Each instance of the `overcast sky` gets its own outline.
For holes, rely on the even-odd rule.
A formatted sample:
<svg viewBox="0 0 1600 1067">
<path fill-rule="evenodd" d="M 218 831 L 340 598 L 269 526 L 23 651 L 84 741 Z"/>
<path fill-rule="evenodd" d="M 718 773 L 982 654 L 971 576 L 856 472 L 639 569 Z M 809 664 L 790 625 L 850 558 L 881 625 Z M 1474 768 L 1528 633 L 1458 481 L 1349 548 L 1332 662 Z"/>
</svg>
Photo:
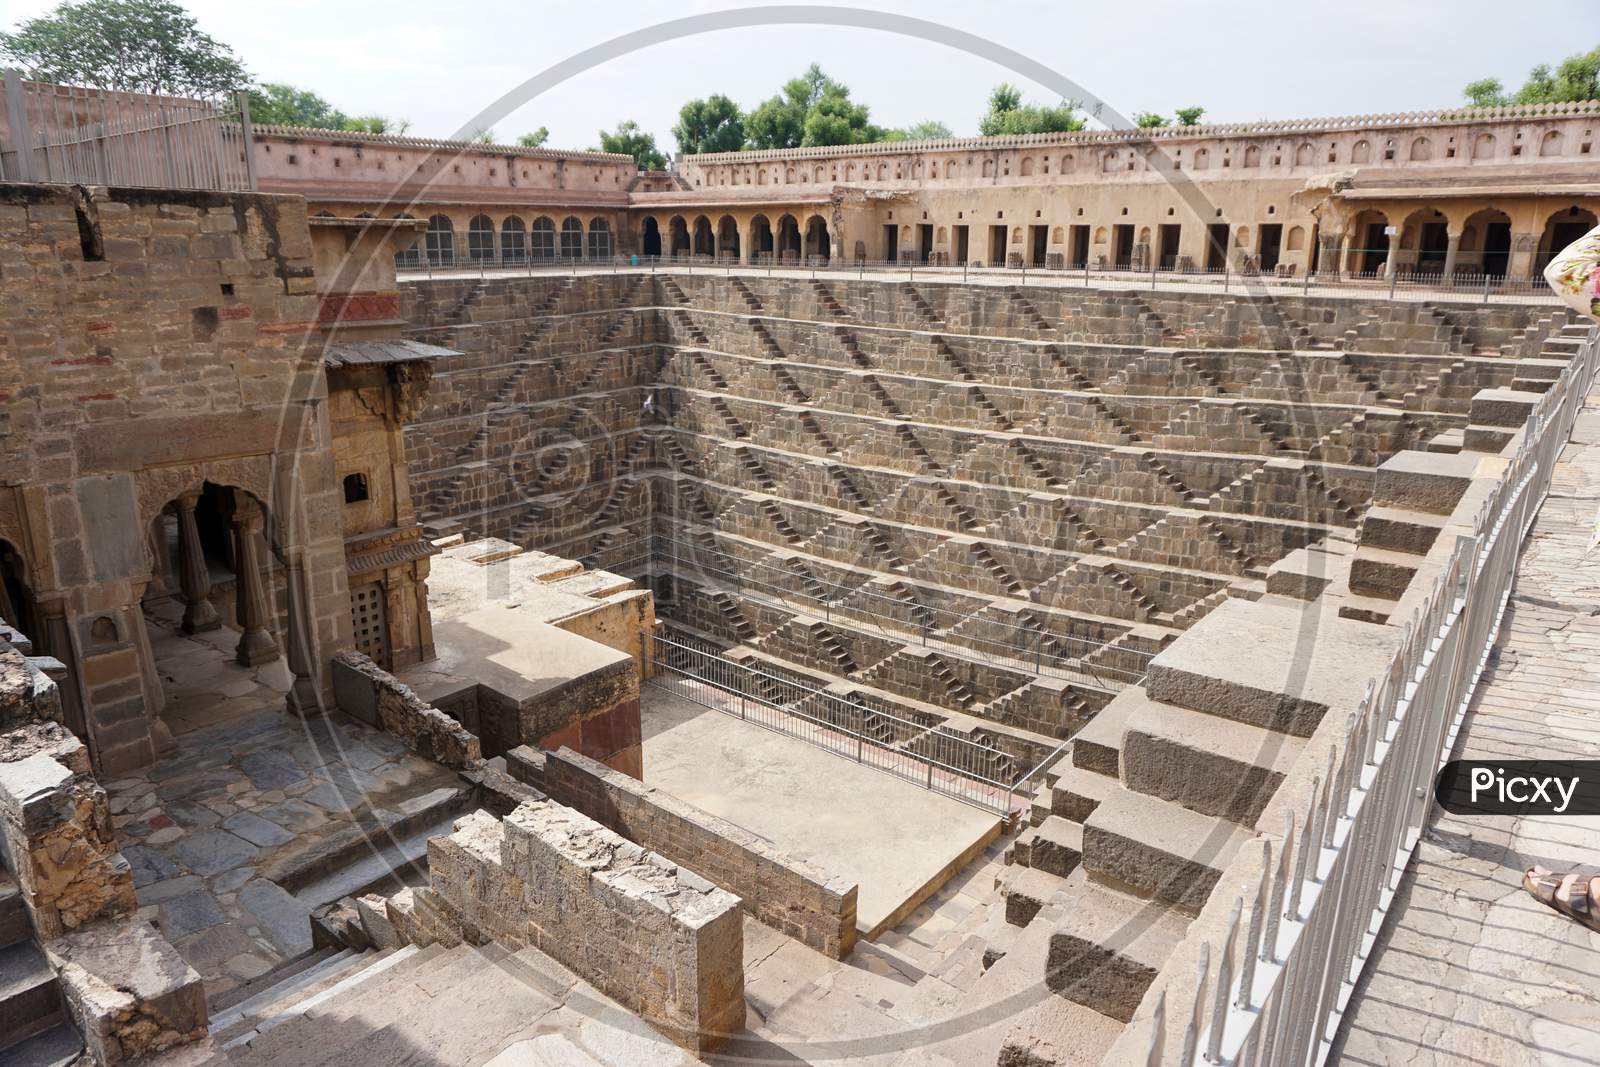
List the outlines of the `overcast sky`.
<svg viewBox="0 0 1600 1067">
<path fill-rule="evenodd" d="M 984 36 L 1053 67 L 1124 114 L 1201 104 L 1209 122 L 1443 108 L 1461 103 L 1460 86 L 1478 77 L 1495 76 L 1515 86 L 1534 64 L 1600 45 L 1596 0 L 1118 0 L 1112 2 L 874 0 L 851 6 L 897 11 Z M 474 114 L 533 74 L 591 45 L 681 15 L 745 6 L 726 2 L 544 2 L 404 0 L 187 0 L 204 30 L 232 46 L 257 78 L 311 88 L 348 113 L 380 113 L 408 118 L 414 135 L 446 136 L 460 129 Z M 727 31 L 651 47 L 579 75 L 494 124 L 501 141 L 545 124 L 555 147 L 594 147 L 597 129 L 635 118 L 670 153 L 677 149 L 669 131 L 684 100 L 719 91 L 750 108 L 815 60 L 871 107 L 874 122 L 893 127 L 925 119 L 943 120 L 957 135 L 974 134 L 990 88 L 1000 80 L 1020 81 L 1029 99 L 1047 100 L 1050 94 L 995 65 L 936 44 L 867 30 L 780 27 Z M 0 24 L 7 26 L 55 6 L 48 0 L 0 0 Z"/>
</svg>

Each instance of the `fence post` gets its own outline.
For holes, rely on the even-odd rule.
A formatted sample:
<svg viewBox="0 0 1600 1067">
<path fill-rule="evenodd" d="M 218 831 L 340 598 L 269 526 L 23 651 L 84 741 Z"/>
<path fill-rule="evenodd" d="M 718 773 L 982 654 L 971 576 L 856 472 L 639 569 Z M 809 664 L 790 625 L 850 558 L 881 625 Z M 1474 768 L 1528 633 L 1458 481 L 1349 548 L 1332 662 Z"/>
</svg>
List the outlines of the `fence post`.
<svg viewBox="0 0 1600 1067">
<path fill-rule="evenodd" d="M 7 176 L 7 180 L 28 181 L 38 180 L 34 168 L 32 132 L 27 122 L 26 103 L 21 76 L 17 70 L 10 68 L 5 70 L 4 79 L 7 102 L 7 114 L 17 161 L 16 174 Z"/>
<path fill-rule="evenodd" d="M 258 190 L 256 162 L 254 158 L 254 142 L 248 90 L 239 90 L 235 93 L 238 106 L 245 173 L 248 189 L 253 192 Z"/>
</svg>

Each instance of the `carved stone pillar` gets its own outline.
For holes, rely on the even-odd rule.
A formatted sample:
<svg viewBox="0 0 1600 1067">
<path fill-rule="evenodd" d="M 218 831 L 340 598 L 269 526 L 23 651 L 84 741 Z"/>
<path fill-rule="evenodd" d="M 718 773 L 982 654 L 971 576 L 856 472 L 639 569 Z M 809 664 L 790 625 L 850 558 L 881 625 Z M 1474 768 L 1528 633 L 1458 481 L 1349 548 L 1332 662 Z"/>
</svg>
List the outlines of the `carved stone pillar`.
<svg viewBox="0 0 1600 1067">
<path fill-rule="evenodd" d="M 1336 278 L 1343 272 L 1343 250 L 1345 235 L 1341 233 L 1319 235 L 1318 239 L 1321 246 L 1318 253 L 1317 275 L 1331 275 Z"/>
<path fill-rule="evenodd" d="M 178 520 L 179 575 L 180 587 L 185 607 L 182 623 L 183 632 L 191 634 L 217 629 L 221 624 L 219 614 L 209 600 L 211 589 L 210 579 L 194 514 L 201 493 L 197 490 L 181 494 L 175 503 Z"/>
<path fill-rule="evenodd" d="M 267 596 L 261 573 L 258 543 L 263 527 L 263 516 L 259 505 L 236 492 L 230 518 L 233 524 L 237 583 L 236 593 L 237 620 L 242 632 L 236 651 L 236 659 L 241 665 L 256 666 L 276 659 L 280 653 L 275 641 L 266 628 L 269 611 Z"/>
<path fill-rule="evenodd" d="M 1442 280 L 1448 282 L 1452 279 L 1456 269 L 1459 247 L 1462 234 L 1457 231 L 1450 231 L 1447 237 L 1446 257 L 1444 263 L 1442 273 Z"/>
<path fill-rule="evenodd" d="M 326 711 L 312 666 L 311 639 L 315 621 L 309 614 L 309 606 L 303 585 L 304 577 L 302 556 L 292 555 L 286 568 L 288 603 L 287 663 L 295 679 L 286 697 L 288 709 L 305 717 L 324 715 Z"/>
<path fill-rule="evenodd" d="M 1511 250 L 1508 262 L 1508 277 L 1518 279 L 1527 279 L 1533 276 L 1539 239 L 1539 235 L 1533 232 L 1513 233 Z"/>
</svg>

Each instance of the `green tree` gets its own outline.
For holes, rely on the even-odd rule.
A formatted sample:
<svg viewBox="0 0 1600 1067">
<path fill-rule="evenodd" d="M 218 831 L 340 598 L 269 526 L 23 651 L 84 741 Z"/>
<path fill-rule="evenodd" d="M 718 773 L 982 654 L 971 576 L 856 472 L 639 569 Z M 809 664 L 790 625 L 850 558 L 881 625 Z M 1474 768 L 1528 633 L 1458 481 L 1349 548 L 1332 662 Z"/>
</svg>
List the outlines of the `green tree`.
<svg viewBox="0 0 1600 1067">
<path fill-rule="evenodd" d="M 802 147 L 871 143 L 883 139 L 884 131 L 870 122 L 869 109 L 864 105 L 849 101 L 847 90 L 840 86 L 835 90 L 824 93 L 809 109 L 803 127 Z"/>
<path fill-rule="evenodd" d="M 952 137 L 953 133 L 947 125 L 937 120 L 925 120 L 905 127 L 885 131 L 883 139 L 889 141 L 943 139 Z"/>
<path fill-rule="evenodd" d="M 255 123 L 328 129 L 343 129 L 349 118 L 319 95 L 313 92 L 282 83 L 264 83 L 249 90 L 251 120 Z"/>
<path fill-rule="evenodd" d="M 465 139 L 468 143 L 491 145 L 497 143 L 495 130 L 491 127 L 477 128 L 470 132 Z"/>
<path fill-rule="evenodd" d="M 1205 112 L 1205 108 L 1196 106 L 1175 109 L 1176 122 L 1180 126 L 1190 126 L 1197 125 Z"/>
<path fill-rule="evenodd" d="M 1588 52 L 1573 54 L 1565 59 L 1553 69 L 1546 63 L 1533 66 L 1521 87 L 1514 93 L 1508 93 L 1499 79 L 1486 77 L 1472 82 L 1463 87 L 1463 94 L 1472 106 L 1491 107 L 1512 104 L 1534 104 L 1582 101 L 1600 99 L 1600 46 Z"/>
<path fill-rule="evenodd" d="M 679 121 L 672 130 L 681 154 L 697 154 L 736 151 L 743 146 L 745 139 L 744 115 L 736 104 L 724 94 L 714 94 L 706 98 L 691 100 L 680 109 Z"/>
<path fill-rule="evenodd" d="M 1468 83 L 1462 91 L 1472 106 L 1479 107 L 1498 107 L 1508 105 L 1511 101 L 1505 90 L 1502 82 L 1495 78 L 1485 78 Z"/>
<path fill-rule="evenodd" d="M 409 120 L 380 115 L 347 117 L 341 128 L 352 131 L 399 136 L 407 132 L 411 126 Z"/>
<path fill-rule="evenodd" d="M 549 131 L 547 127 L 542 126 L 534 131 L 524 133 L 518 136 L 516 142 L 519 146 L 532 148 L 543 147 L 549 139 Z"/>
<path fill-rule="evenodd" d="M 807 142 L 807 123 L 813 110 L 825 96 L 840 97 L 848 101 L 849 89 L 828 77 L 816 63 L 812 63 L 802 75 L 786 82 L 779 93 L 761 104 L 745 118 L 746 146 L 756 149 L 799 147 L 806 143 L 829 144 L 855 142 L 826 140 Z M 843 109 L 830 104 L 830 114 L 819 119 L 814 128 L 818 136 L 836 136 L 842 127 L 838 120 Z M 861 107 L 860 128 L 865 126 L 866 108 L 860 105 L 850 105 Z M 858 127 L 846 117 L 845 126 Z"/>
<path fill-rule="evenodd" d="M 183 7 L 168 0 L 81 0 L 61 4 L 48 14 L 19 23 L 12 33 L 0 33 L 0 53 L 36 80 L 134 92 L 207 97 L 244 87 L 250 80 L 243 64 L 229 47 L 197 29 L 197 22 Z"/>
<path fill-rule="evenodd" d="M 665 168 L 666 158 L 657 146 L 654 137 L 641 129 L 635 121 L 629 120 L 619 123 L 614 132 L 600 131 L 600 151 L 625 154 L 632 156 L 640 170 L 660 170 Z"/>
<path fill-rule="evenodd" d="M 1138 128 L 1161 128 L 1169 125 L 1169 120 L 1164 116 L 1149 112 L 1143 112 L 1134 114 L 1134 125 Z"/>
<path fill-rule="evenodd" d="M 1077 131 L 1084 128 L 1084 120 L 1077 115 L 1077 103 L 1063 100 L 1058 106 L 1024 104 L 1019 89 L 1007 83 L 1001 83 L 991 92 L 988 111 L 979 122 L 979 132 L 985 136 Z"/>
</svg>

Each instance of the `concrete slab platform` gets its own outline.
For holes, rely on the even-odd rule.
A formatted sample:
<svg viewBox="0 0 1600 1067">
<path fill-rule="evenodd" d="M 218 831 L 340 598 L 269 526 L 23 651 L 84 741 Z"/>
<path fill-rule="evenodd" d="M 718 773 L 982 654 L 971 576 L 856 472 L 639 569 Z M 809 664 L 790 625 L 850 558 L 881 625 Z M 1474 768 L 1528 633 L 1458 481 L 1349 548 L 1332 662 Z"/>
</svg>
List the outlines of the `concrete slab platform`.
<svg viewBox="0 0 1600 1067">
<path fill-rule="evenodd" d="M 641 696 L 645 781 L 768 840 L 776 847 L 858 885 L 858 928 L 868 940 L 897 924 L 984 849 L 1002 830 L 998 816 L 922 788 L 790 737 L 702 706 L 649 685 Z"/>
</svg>

